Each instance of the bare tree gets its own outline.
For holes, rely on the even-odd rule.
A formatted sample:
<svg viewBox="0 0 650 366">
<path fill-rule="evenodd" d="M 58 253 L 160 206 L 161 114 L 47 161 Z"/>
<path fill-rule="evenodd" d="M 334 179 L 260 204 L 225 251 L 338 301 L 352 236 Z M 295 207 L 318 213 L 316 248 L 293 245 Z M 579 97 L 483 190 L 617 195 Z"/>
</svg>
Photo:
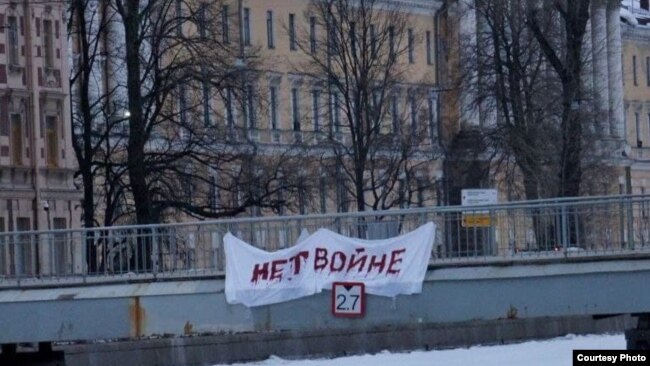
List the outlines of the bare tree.
<svg viewBox="0 0 650 366">
<path fill-rule="evenodd" d="M 488 142 L 496 153 L 494 162 L 498 171 L 509 171 L 511 166 L 516 166 L 521 174 L 524 196 L 528 199 L 535 199 L 556 194 L 554 187 L 559 186 L 556 178 L 559 132 L 558 121 L 559 80 L 554 73 L 549 73 L 545 57 L 526 23 L 527 5 L 520 1 L 480 1 L 474 3 L 477 20 L 477 41 L 462 40 L 462 45 L 472 49 L 462 61 L 463 71 L 462 87 L 473 91 L 474 98 L 473 108 L 481 108 L 482 118 L 487 119 L 484 130 Z M 511 187 L 520 185 L 514 182 Z M 506 174 L 511 178 L 514 174 Z"/>
<path fill-rule="evenodd" d="M 79 0 L 71 4 L 70 36 L 77 46 L 74 72 L 70 81 L 73 86 L 75 146 L 84 188 L 84 223 L 88 228 L 102 221 L 106 225 L 117 223 L 156 223 L 180 212 L 199 218 L 233 216 L 251 209 L 257 210 L 267 208 L 274 210 L 290 204 L 289 199 L 297 186 L 296 181 L 286 175 L 279 179 L 279 170 L 289 171 L 299 155 L 289 149 L 271 158 L 248 133 L 261 97 L 249 86 L 259 74 L 256 70 L 256 48 L 240 47 L 236 41 L 237 35 L 234 9 L 219 1 L 207 3 L 171 0 L 141 1 L 106 0 L 102 2 Z M 88 240 L 89 269 L 99 269 L 101 257 L 97 248 L 103 244 L 90 236 Z M 150 243 L 143 241 L 144 267 L 150 266 Z M 221 114 L 216 104 L 225 107 L 226 113 Z"/>
<path fill-rule="evenodd" d="M 548 62 L 559 77 L 561 88 L 561 113 L 560 126 L 561 132 L 560 179 L 559 196 L 579 196 L 582 177 L 583 133 L 583 125 L 579 105 L 580 101 L 584 99 L 581 81 L 584 65 L 583 46 L 589 18 L 590 0 L 568 1 L 549 0 L 540 2 L 529 9 L 528 24 L 541 48 Z M 560 38 L 557 34 L 557 29 L 553 28 L 556 23 L 560 24 Z"/>
<path fill-rule="evenodd" d="M 115 158 L 114 150 L 119 144 L 122 119 L 114 117 L 112 105 L 116 90 L 106 83 L 106 78 L 112 76 L 108 74 L 102 64 L 105 58 L 110 35 L 110 26 L 113 21 L 105 3 L 91 0 L 75 0 L 70 3 L 69 13 L 68 34 L 74 46 L 72 69 L 69 82 L 73 94 L 71 128 L 73 135 L 72 145 L 79 165 L 78 174 L 83 185 L 82 220 L 85 227 L 93 227 L 99 224 L 111 225 L 115 217 L 116 208 L 113 202 L 118 201 L 121 194 L 120 174 L 114 174 Z M 87 241 L 88 266 L 91 271 L 98 269 L 97 256 L 97 244 L 93 238 L 94 233 L 89 231 Z M 104 211 L 103 217 L 96 214 L 103 205 Z"/>
<path fill-rule="evenodd" d="M 147 1 L 117 1 L 113 2 L 116 15 L 124 25 L 122 42 L 126 49 L 123 56 L 125 73 L 124 88 L 129 113 L 128 122 L 127 163 L 129 194 L 133 201 L 137 222 L 142 224 L 158 222 L 167 209 L 179 209 L 193 216 L 208 217 L 232 216 L 245 211 L 249 207 L 274 207 L 283 203 L 273 199 L 275 190 L 291 188 L 277 185 L 274 164 L 259 154 L 259 148 L 247 135 L 247 130 L 256 128 L 250 125 L 255 113 L 250 81 L 256 77 L 256 49 L 236 42 L 236 22 L 223 23 L 222 19 L 237 19 L 232 9 L 219 1 L 208 3 L 171 0 Z M 215 200 L 202 185 L 239 198 L 227 200 Z M 210 105 L 216 98 L 227 107 L 223 116 Z M 234 121 L 233 108 L 241 111 L 241 121 Z"/>
<path fill-rule="evenodd" d="M 414 178 L 415 171 L 423 171 L 434 156 L 437 144 L 437 127 L 434 123 L 438 105 L 431 100 L 433 85 L 427 79 L 419 80 L 417 85 L 408 83 L 408 69 L 409 45 L 416 44 L 423 36 L 409 28 L 410 16 L 394 2 L 388 3 L 375 0 L 327 0 L 311 2 L 304 14 L 306 27 L 296 34 L 296 46 L 306 55 L 306 61 L 293 65 L 296 71 L 324 89 L 325 98 L 319 110 L 328 128 L 319 127 L 325 138 L 326 151 L 321 159 L 323 167 L 339 182 L 343 182 L 342 188 L 354 199 L 357 211 L 383 209 L 406 204 L 413 198 L 414 189 L 408 178 Z M 406 92 L 400 96 L 399 90 Z"/>
<path fill-rule="evenodd" d="M 498 163 L 515 164 L 521 174 L 525 197 L 529 199 L 556 196 L 578 196 L 586 176 L 597 164 L 601 169 L 606 162 L 596 149 L 588 149 L 598 138 L 595 122 L 596 114 L 592 107 L 593 92 L 584 80 L 591 74 L 591 45 L 584 47 L 591 40 L 585 37 L 589 15 L 589 1 L 554 1 L 532 2 L 516 0 L 489 1 L 480 0 L 473 2 L 477 17 L 477 38 L 474 44 L 464 41 L 464 45 L 472 47 L 474 51 L 464 62 L 465 69 L 463 87 L 474 90 L 474 106 L 489 112 L 482 116 L 492 114 L 493 120 L 485 129 L 491 143 L 496 147 Z M 603 51 L 594 46 L 594 54 Z"/>
</svg>

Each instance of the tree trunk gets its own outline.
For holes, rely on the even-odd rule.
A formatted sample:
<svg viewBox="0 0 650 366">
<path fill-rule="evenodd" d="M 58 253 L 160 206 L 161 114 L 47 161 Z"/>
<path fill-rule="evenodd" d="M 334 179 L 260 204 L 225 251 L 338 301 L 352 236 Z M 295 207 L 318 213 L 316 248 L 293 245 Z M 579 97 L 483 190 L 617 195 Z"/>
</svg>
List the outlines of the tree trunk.
<svg viewBox="0 0 650 366">
<path fill-rule="evenodd" d="M 127 160 L 130 186 L 132 191 L 136 214 L 137 224 L 144 225 L 154 223 L 151 204 L 151 199 L 147 184 L 145 158 L 146 127 L 142 112 L 142 101 L 140 79 L 140 39 L 139 30 L 140 2 L 136 0 L 128 0 L 127 5 L 127 10 L 123 17 L 125 29 L 126 53 L 127 83 L 128 106 L 130 115 L 129 122 L 128 156 Z M 133 258 L 136 270 L 147 271 L 152 268 L 151 252 L 151 239 L 147 234 L 149 229 L 142 229 L 146 232 L 138 232 L 136 254 Z"/>
<path fill-rule="evenodd" d="M 79 170 L 82 177 L 83 187 L 83 200 L 82 204 L 83 212 L 82 220 L 85 228 L 91 228 L 95 226 L 94 215 L 95 211 L 94 190 L 94 179 L 92 162 L 94 156 L 92 136 L 94 122 L 90 105 L 89 86 L 90 74 L 92 73 L 91 52 L 87 31 L 87 25 L 85 15 L 86 7 L 83 1 L 77 1 L 72 4 L 72 16 L 76 22 L 77 35 L 80 45 L 81 69 L 79 75 L 80 79 L 79 92 L 79 115 L 81 126 L 83 147 L 75 146 L 75 150 L 79 163 Z M 94 232 L 88 231 L 86 239 L 87 256 L 86 261 L 88 272 L 92 273 L 98 269 L 96 244 L 94 238 Z M 72 132 L 77 129 L 73 120 Z"/>
</svg>

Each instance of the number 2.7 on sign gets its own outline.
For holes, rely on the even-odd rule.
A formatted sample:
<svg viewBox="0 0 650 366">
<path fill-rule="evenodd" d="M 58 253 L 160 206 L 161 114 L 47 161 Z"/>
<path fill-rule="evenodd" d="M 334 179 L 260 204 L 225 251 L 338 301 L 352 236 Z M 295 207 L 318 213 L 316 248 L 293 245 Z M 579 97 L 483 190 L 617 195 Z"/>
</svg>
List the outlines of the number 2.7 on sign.
<svg viewBox="0 0 650 366">
<path fill-rule="evenodd" d="M 332 285 L 332 315 L 339 317 L 363 317 L 365 314 L 365 287 L 364 283 L 358 282 L 334 282 Z"/>
</svg>

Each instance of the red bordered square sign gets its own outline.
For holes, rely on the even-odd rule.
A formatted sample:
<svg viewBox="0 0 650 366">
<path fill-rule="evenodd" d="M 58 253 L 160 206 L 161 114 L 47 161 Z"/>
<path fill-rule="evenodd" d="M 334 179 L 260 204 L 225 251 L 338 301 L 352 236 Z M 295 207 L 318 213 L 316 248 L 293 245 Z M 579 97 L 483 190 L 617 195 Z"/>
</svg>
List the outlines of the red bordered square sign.
<svg viewBox="0 0 650 366">
<path fill-rule="evenodd" d="M 358 282 L 334 282 L 332 285 L 332 296 L 331 307 L 333 315 L 339 317 L 363 317 L 365 314 L 365 287 L 364 283 Z"/>
</svg>

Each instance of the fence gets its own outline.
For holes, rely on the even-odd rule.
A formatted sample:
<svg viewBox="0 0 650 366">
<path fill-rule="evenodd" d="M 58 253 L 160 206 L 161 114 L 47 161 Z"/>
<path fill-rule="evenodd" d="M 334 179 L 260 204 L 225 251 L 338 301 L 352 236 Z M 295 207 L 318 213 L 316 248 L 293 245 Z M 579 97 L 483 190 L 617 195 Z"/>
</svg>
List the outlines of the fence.
<svg viewBox="0 0 650 366">
<path fill-rule="evenodd" d="M 260 248 L 271 251 L 289 247 L 303 234 L 326 228 L 348 236 L 370 239 L 379 239 L 402 234 L 430 221 L 438 225 L 431 259 L 432 263 L 484 261 L 508 259 L 524 260 L 541 257 L 564 258 L 571 256 L 590 256 L 617 253 L 636 253 L 650 246 L 650 196 L 604 196 L 516 202 L 505 204 L 465 207 L 432 207 L 384 211 L 278 217 L 265 217 L 140 226 L 103 227 L 90 229 L 0 233 L 0 287 L 39 283 L 69 281 L 85 281 L 133 276 L 185 277 L 221 274 L 225 267 L 222 238 L 228 232 Z"/>
</svg>

